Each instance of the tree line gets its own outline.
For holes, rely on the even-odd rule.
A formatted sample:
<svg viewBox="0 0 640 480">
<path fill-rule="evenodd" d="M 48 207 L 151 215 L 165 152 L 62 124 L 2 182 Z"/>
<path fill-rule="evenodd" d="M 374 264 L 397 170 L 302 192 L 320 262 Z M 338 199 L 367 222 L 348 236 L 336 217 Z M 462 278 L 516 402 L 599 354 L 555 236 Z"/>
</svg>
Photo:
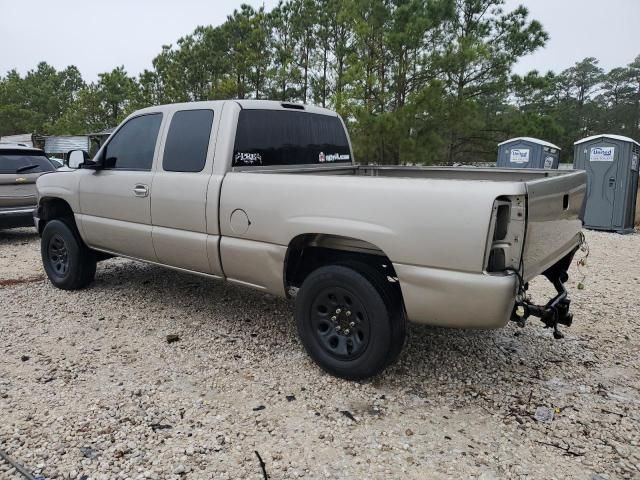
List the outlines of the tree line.
<svg viewBox="0 0 640 480">
<path fill-rule="evenodd" d="M 85 82 L 75 65 L 59 71 L 44 61 L 23 76 L 13 69 L 0 79 L 0 136 L 16 133 L 66 134 L 87 133 L 114 126 L 133 110 L 155 104 L 229 98 L 263 98 L 320 105 L 337 110 L 348 123 L 357 160 L 381 163 L 451 163 L 495 160 L 497 142 L 515 136 L 535 136 L 561 145 L 568 162 L 574 141 L 592 133 L 605 132 L 640 138 L 640 55 L 631 64 L 605 72 L 594 58 L 586 58 L 561 72 L 513 74 L 513 66 L 522 57 L 544 47 L 549 38 L 542 25 L 522 6 L 506 12 L 503 0 L 283 0 L 271 11 L 242 4 L 220 26 L 201 26 L 172 45 L 164 45 L 152 62 L 152 68 L 133 77 L 122 66 L 100 74 L 95 82 Z"/>
</svg>

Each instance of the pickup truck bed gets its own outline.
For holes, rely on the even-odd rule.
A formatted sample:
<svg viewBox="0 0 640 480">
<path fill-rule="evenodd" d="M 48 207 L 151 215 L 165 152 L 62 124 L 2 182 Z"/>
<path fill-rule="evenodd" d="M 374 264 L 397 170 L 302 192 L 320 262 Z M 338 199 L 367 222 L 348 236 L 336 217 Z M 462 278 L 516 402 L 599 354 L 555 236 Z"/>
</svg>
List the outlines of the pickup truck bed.
<svg viewBox="0 0 640 480">
<path fill-rule="evenodd" d="M 251 240 L 274 246 L 269 256 L 276 254 L 277 246 L 289 246 L 292 239 L 323 232 L 313 242 L 318 246 L 335 247 L 380 255 L 391 260 L 402 291 L 408 318 L 414 322 L 453 327 L 494 328 L 502 326 L 509 320 L 515 297 L 517 278 L 502 271 L 487 273 L 488 245 L 494 204 L 497 197 L 522 199 L 522 211 L 513 213 L 515 222 L 522 215 L 523 232 L 497 242 L 497 248 L 506 243 L 508 250 L 524 249 L 521 259 L 514 261 L 513 268 L 519 270 L 525 282 L 538 275 L 575 249 L 580 242 L 581 212 L 585 189 L 585 172 L 567 171 L 506 170 L 465 168 L 356 166 L 318 169 L 264 169 L 260 171 L 241 169 L 228 173 L 223 184 L 221 214 L 222 250 L 226 242 L 237 258 L 254 257 L 250 263 L 268 264 L 267 259 L 250 247 L 226 220 L 237 210 L 245 211 L 251 223 Z M 234 261 L 227 267 L 223 254 L 223 267 L 230 278 L 254 285 L 282 284 L 278 271 L 273 279 L 268 269 L 248 272 Z"/>
<path fill-rule="evenodd" d="M 498 169 L 492 168 L 384 166 L 360 165 L 356 166 L 331 166 L 323 168 L 234 169 L 235 172 L 284 175 L 288 174 L 317 176 L 368 177 L 402 179 L 397 185 L 404 191 L 403 185 L 417 185 L 407 179 L 418 179 L 427 181 L 418 183 L 421 193 L 429 193 L 430 199 L 423 199 L 412 204 L 403 203 L 401 207 L 406 213 L 424 217 L 421 223 L 427 222 L 435 209 L 440 217 L 444 215 L 440 208 L 452 209 L 451 218 L 465 219 L 472 212 L 473 206 L 446 198 L 450 205 L 442 205 L 438 200 L 445 200 L 437 193 L 443 188 L 455 188 L 468 194 L 472 191 L 479 193 L 488 190 L 495 196 L 495 182 L 500 182 L 499 190 L 501 195 L 524 195 L 527 199 L 527 216 L 528 226 L 524 243 L 523 276 L 527 281 L 539 274 L 577 245 L 581 223 L 582 208 L 585 192 L 586 172 L 570 170 Z M 467 236 L 476 229 L 475 222 L 488 226 L 488 210 L 483 217 L 468 219 L 472 222 L 461 225 L 461 235 Z M 295 189 L 300 179 L 293 180 L 292 185 L 285 178 L 276 181 L 279 189 Z M 394 200 L 384 194 L 384 189 L 378 184 L 372 184 L 372 188 L 380 191 L 383 201 L 390 204 L 388 210 L 393 210 Z M 345 187 L 355 189 L 364 188 L 358 178 L 346 182 Z M 332 215 L 340 215 L 341 206 L 337 198 L 330 201 L 336 208 Z M 316 180 L 308 179 L 302 189 L 315 188 L 310 183 L 320 185 Z M 342 187 L 343 179 L 331 179 L 335 189 Z M 357 195 L 350 195 L 349 205 L 352 209 L 358 200 Z M 372 204 L 365 202 L 360 207 L 371 210 Z M 447 230 L 447 236 L 457 237 Z M 460 183 L 454 184 L 447 182 L 453 180 Z M 254 192 L 259 193 L 260 188 L 255 188 Z M 434 231 L 429 236 L 433 239 Z"/>
</svg>

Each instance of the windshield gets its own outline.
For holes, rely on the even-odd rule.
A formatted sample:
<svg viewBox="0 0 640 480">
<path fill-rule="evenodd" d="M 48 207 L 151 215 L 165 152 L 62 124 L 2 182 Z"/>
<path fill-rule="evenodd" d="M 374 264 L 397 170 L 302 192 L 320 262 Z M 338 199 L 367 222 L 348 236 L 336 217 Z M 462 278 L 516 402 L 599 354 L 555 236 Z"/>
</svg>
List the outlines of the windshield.
<svg viewBox="0 0 640 480">
<path fill-rule="evenodd" d="M 27 174 L 54 171 L 54 167 L 44 154 L 36 151 L 5 150 L 0 152 L 0 174 L 10 174 L 23 173 Z"/>
</svg>

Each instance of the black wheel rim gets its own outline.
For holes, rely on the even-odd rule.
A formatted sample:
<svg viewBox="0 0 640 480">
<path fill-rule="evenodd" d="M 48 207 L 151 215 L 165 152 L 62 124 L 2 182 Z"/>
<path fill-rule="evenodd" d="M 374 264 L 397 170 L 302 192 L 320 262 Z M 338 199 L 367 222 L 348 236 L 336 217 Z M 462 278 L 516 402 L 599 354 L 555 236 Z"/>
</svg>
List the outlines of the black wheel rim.
<svg viewBox="0 0 640 480">
<path fill-rule="evenodd" d="M 49 263 L 53 271 L 59 276 L 65 276 L 68 270 L 69 266 L 68 250 L 64 238 L 58 234 L 54 234 L 49 241 L 48 250 L 48 257 Z"/>
<path fill-rule="evenodd" d="M 310 314 L 312 331 L 319 345 L 330 355 L 340 360 L 353 360 L 362 355 L 367 348 L 370 336 L 370 325 L 369 316 L 365 307 L 357 295 L 341 287 L 331 287 L 321 291 L 312 304 Z"/>
</svg>

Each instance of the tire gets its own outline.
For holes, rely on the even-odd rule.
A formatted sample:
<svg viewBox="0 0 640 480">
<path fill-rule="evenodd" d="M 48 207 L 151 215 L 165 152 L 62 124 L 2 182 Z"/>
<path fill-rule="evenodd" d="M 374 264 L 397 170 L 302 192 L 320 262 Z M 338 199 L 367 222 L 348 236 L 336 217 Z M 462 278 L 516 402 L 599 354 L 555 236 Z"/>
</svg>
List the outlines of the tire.
<svg viewBox="0 0 640 480">
<path fill-rule="evenodd" d="M 75 228 L 64 221 L 56 219 L 48 222 L 43 230 L 41 240 L 41 253 L 44 269 L 50 281 L 58 288 L 66 290 L 72 290 L 84 288 L 94 280 L 96 269 L 96 258 L 94 253 L 84 244 Z"/>
<path fill-rule="evenodd" d="M 344 265 L 332 265 L 318 268 L 306 278 L 297 294 L 295 316 L 299 336 L 307 352 L 320 367 L 332 375 L 351 380 L 359 380 L 369 378 L 381 373 L 402 348 L 404 341 L 404 328 L 400 336 L 394 325 L 394 309 L 385 291 L 373 281 L 368 278 L 367 272 L 362 273 Z"/>
<path fill-rule="evenodd" d="M 393 336 L 392 348 L 388 356 L 386 366 L 390 366 L 396 362 L 405 345 L 407 337 L 407 322 L 404 310 L 402 297 L 399 284 L 389 282 L 382 272 L 367 264 L 357 261 L 348 261 L 340 264 L 346 267 L 357 271 L 367 278 L 382 295 L 391 318 L 392 338 Z"/>
</svg>

